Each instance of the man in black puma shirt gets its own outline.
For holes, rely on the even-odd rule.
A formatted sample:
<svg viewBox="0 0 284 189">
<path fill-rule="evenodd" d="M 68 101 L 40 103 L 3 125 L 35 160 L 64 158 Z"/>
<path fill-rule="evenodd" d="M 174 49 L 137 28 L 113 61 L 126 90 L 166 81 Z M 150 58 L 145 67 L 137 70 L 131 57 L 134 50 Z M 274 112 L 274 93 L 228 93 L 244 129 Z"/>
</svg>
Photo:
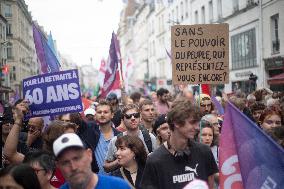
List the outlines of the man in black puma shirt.
<svg viewBox="0 0 284 189">
<path fill-rule="evenodd" d="M 141 188 L 154 189 L 178 189 L 182 188 L 191 181 L 195 179 L 200 179 L 206 181 L 208 184 L 210 189 L 213 189 L 214 179 L 214 174 L 218 172 L 218 169 L 211 151 L 207 146 L 193 141 L 195 133 L 195 127 L 199 124 L 200 118 L 199 108 L 191 104 L 191 102 L 185 99 L 178 99 L 173 104 L 167 116 L 167 120 L 171 131 L 171 135 L 169 141 L 163 144 L 148 157 L 141 184 Z"/>
</svg>

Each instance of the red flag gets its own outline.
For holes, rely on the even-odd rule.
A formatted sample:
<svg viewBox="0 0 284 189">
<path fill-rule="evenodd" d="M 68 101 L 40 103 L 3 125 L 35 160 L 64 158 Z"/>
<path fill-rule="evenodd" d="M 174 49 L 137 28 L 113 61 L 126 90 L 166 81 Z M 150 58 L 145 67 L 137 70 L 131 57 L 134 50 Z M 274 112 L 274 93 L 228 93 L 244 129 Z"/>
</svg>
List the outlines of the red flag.
<svg viewBox="0 0 284 189">
<path fill-rule="evenodd" d="M 202 92 L 200 93 L 205 94 L 206 94 L 210 96 L 211 95 L 210 92 L 210 85 L 208 84 L 201 84 L 201 88 Z"/>
</svg>

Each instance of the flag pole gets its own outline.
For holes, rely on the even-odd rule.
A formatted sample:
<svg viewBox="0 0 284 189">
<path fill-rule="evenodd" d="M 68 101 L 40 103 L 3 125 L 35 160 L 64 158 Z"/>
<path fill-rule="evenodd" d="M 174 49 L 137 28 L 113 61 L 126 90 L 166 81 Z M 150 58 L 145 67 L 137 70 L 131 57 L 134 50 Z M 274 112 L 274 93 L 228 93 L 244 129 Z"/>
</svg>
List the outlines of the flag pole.
<svg viewBox="0 0 284 189">
<path fill-rule="evenodd" d="M 197 84 L 199 85 L 199 98 L 198 103 L 199 101 L 198 106 L 200 112 L 200 108 L 201 96 L 202 88 L 201 84 Z M 202 131 L 201 124 L 201 120 L 199 123 L 199 136 L 200 144 L 202 142 L 201 139 Z"/>
</svg>

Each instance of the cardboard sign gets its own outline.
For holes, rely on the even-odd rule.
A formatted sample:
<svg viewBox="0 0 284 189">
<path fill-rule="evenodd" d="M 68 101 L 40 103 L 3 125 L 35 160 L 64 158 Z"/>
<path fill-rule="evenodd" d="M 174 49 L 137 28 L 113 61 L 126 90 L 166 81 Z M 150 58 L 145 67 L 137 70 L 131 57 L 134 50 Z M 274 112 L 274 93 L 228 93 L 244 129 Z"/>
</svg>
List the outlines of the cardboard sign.
<svg viewBox="0 0 284 189">
<path fill-rule="evenodd" d="M 180 25 L 172 26 L 171 31 L 172 66 L 172 78 L 174 84 L 224 84 L 229 82 L 229 24 L 205 24 L 203 25 Z"/>
<path fill-rule="evenodd" d="M 55 115 L 74 112 L 79 112 L 83 110 L 79 81 L 78 70 L 74 70 L 70 70 L 40 75 L 24 79 L 23 82 L 23 92 L 25 99 L 29 100 L 30 106 L 29 104 L 30 111 L 28 117 L 33 117 L 51 115 Z"/>
</svg>

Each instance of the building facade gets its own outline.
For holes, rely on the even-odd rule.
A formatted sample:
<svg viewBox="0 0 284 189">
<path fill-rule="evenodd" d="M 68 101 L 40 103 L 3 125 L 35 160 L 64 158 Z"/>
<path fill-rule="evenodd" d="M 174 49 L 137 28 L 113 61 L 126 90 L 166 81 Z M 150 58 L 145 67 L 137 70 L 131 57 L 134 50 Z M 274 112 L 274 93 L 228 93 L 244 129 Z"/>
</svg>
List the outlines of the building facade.
<svg viewBox="0 0 284 189">
<path fill-rule="evenodd" d="M 32 24 L 32 18 L 27 6 L 23 0 L 1 0 L 1 13 L 7 21 L 6 33 L 7 37 L 6 52 L 7 50 L 7 64 L 9 68 L 9 72 L 10 86 L 14 92 L 17 91 L 22 97 L 22 79 L 35 75 L 39 73 L 38 63 L 37 62 L 34 43 L 33 39 Z"/>
<path fill-rule="evenodd" d="M 10 80 L 8 72 L 7 57 L 7 47 L 6 49 L 7 44 L 6 31 L 7 24 L 7 20 L 0 14 L 0 70 L 0 100 L 3 101 L 8 101 L 9 97 L 9 93 L 11 92 L 10 85 Z"/>
<path fill-rule="evenodd" d="M 224 88 L 226 92 L 233 92 L 239 90 L 248 93 L 252 91 L 256 88 L 269 87 L 274 90 L 284 90 L 282 86 L 284 77 L 283 74 L 283 48 L 281 48 L 284 38 L 284 24 L 283 20 L 284 4 L 284 0 L 181 0 L 177 1 L 169 1 L 169 3 L 162 3 L 162 1 L 154 3 L 141 3 L 135 6 L 135 11 L 130 15 L 122 15 L 125 17 L 121 21 L 120 26 L 124 25 L 123 32 L 119 32 L 119 38 L 121 42 L 122 53 L 122 57 L 126 58 L 126 52 L 130 52 L 135 48 L 133 63 L 134 61 L 136 71 L 140 73 L 133 75 L 133 80 L 137 80 L 138 74 L 141 81 L 141 75 L 145 74 L 144 82 L 150 86 L 156 86 L 152 90 L 161 87 L 171 87 L 171 81 L 172 71 L 170 57 L 171 48 L 170 30 L 171 26 L 177 24 L 189 25 L 194 24 L 228 23 L 229 27 L 230 47 L 229 46 L 230 58 L 229 62 L 230 70 L 230 83 L 219 87 Z M 148 32 L 144 32 L 141 22 L 147 24 Z M 140 34 L 136 33 L 129 35 L 129 31 L 140 31 Z M 147 46 L 145 46 L 145 33 L 148 41 Z M 148 69 L 143 66 L 145 61 L 148 65 Z M 129 3 L 125 7 L 124 11 L 129 7 Z M 146 54 L 148 58 L 140 58 L 145 56 Z M 131 25 L 127 24 L 131 20 Z M 257 78 L 256 80 L 251 78 Z"/>
</svg>

